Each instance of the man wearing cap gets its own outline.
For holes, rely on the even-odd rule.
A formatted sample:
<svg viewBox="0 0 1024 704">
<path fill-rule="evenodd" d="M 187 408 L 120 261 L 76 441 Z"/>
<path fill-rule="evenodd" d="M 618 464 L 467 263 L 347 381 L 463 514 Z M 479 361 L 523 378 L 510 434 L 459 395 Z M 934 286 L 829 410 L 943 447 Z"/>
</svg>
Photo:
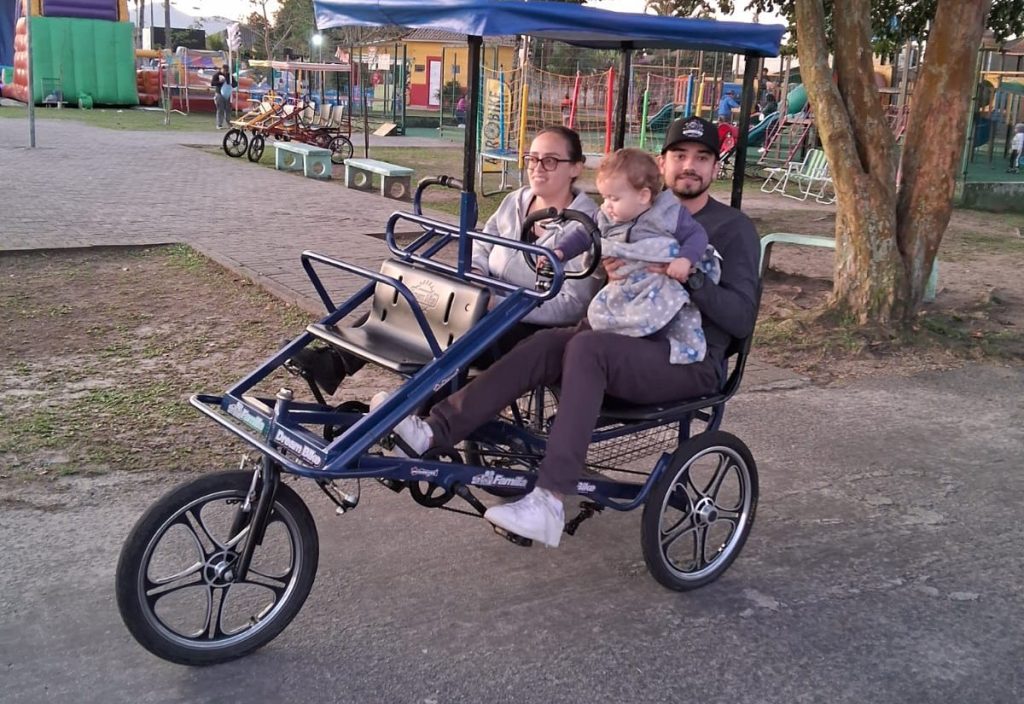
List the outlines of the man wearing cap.
<svg viewBox="0 0 1024 704">
<path fill-rule="evenodd" d="M 731 340 L 751 335 L 756 317 L 758 238 L 752 223 L 742 213 L 710 198 L 707 192 L 715 173 L 719 145 L 716 126 L 701 118 L 686 118 L 672 123 L 659 160 L 665 184 L 708 232 L 709 241 L 721 255 L 721 278 L 717 284 L 691 274 L 685 284 L 703 316 L 707 350 L 704 361 L 688 364 L 671 364 L 670 343 L 663 329 L 645 338 L 629 337 L 613 332 L 591 330 L 586 318 L 575 327 L 542 330 L 525 339 L 468 385 L 432 407 L 427 419 L 409 415 L 394 428 L 412 451 L 421 454 L 432 448 L 452 448 L 526 392 L 542 385 L 560 385 L 559 410 L 552 426 L 534 490 L 518 501 L 489 508 L 484 517 L 504 530 L 557 548 L 564 525 L 563 497 L 574 494 L 584 467 L 590 439 L 605 395 L 641 405 L 668 404 L 717 392 L 724 382 L 726 351 Z M 614 281 L 620 262 L 606 259 L 605 267 Z M 669 264 L 652 265 L 649 270 L 668 275 Z"/>
</svg>

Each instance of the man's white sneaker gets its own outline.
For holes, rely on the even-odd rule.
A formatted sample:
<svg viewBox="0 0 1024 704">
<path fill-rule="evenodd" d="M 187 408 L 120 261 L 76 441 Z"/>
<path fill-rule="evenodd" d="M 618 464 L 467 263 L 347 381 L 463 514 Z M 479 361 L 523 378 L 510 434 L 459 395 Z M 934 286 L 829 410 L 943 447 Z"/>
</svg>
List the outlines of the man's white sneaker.
<svg viewBox="0 0 1024 704">
<path fill-rule="evenodd" d="M 518 501 L 491 507 L 484 513 L 484 518 L 493 524 L 505 530 L 523 537 L 538 541 L 549 547 L 558 547 L 565 523 L 563 502 L 547 490 L 538 487 Z"/>
<path fill-rule="evenodd" d="M 395 426 L 393 432 L 401 438 L 417 455 L 421 455 L 432 446 L 433 433 L 426 421 L 417 416 L 408 416 Z M 386 392 L 380 392 L 371 399 L 369 408 L 371 412 L 384 403 L 390 395 Z M 395 456 L 407 457 L 406 453 L 396 446 L 393 451 Z"/>
</svg>

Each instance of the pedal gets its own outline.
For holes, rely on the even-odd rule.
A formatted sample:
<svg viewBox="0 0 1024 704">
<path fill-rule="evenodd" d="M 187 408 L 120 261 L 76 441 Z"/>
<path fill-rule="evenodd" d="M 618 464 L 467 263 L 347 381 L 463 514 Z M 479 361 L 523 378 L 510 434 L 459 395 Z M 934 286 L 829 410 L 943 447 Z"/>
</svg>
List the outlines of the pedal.
<svg viewBox="0 0 1024 704">
<path fill-rule="evenodd" d="M 383 479 L 377 478 L 379 483 L 396 493 L 400 493 L 405 487 L 405 482 L 393 479 Z"/>
<path fill-rule="evenodd" d="M 521 547 L 531 547 L 533 544 L 533 540 L 508 531 L 498 526 L 491 524 L 495 532 L 510 542 Z"/>
</svg>

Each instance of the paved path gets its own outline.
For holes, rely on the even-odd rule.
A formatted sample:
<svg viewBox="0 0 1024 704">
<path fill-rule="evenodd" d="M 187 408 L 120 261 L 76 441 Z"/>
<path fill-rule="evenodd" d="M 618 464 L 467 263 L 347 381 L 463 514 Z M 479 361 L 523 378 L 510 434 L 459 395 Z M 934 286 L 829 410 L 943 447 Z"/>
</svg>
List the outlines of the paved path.
<svg viewBox="0 0 1024 704">
<path fill-rule="evenodd" d="M 27 121 L 0 118 L 0 156 L 7 179 L 2 193 L 7 204 L 0 233 L 0 250 L 176 243 L 186 243 L 223 265 L 255 281 L 283 299 L 319 314 L 323 310 L 300 264 L 299 255 L 307 248 L 376 270 L 388 252 L 381 238 L 387 218 L 396 210 L 408 210 L 404 204 L 325 182 L 283 173 L 201 149 L 219 146 L 224 132 L 130 132 L 101 129 L 73 121 L 38 120 L 36 149 L 28 149 Z M 787 387 L 804 383 L 800 376 L 753 360 L 748 369 L 746 389 Z M 453 148 L 449 142 L 419 138 L 371 138 L 374 146 Z M 351 276 L 324 276 L 338 301 L 356 290 L 363 282 Z M 758 199 L 751 194 L 747 203 L 755 204 Z"/>
</svg>

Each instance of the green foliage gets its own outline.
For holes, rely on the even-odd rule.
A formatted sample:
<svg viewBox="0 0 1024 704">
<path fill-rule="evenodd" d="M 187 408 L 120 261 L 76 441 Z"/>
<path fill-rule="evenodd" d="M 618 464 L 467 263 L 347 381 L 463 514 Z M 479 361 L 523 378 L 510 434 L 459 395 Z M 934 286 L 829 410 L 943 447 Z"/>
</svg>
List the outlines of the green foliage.
<svg viewBox="0 0 1024 704">
<path fill-rule="evenodd" d="M 646 0 L 644 9 L 649 12 L 661 16 L 686 17 L 702 17 L 713 18 L 718 11 L 726 12 L 730 11 L 728 3 L 721 0 Z"/>
<path fill-rule="evenodd" d="M 206 36 L 206 41 L 207 49 L 215 51 L 225 51 L 227 47 L 226 41 L 224 35 L 220 34 L 210 34 Z"/>
<path fill-rule="evenodd" d="M 927 38 L 928 23 L 934 18 L 938 0 L 873 0 L 871 6 L 871 17 L 873 33 L 873 50 L 879 54 L 893 54 L 908 40 L 922 40 Z M 988 20 L 988 26 L 999 40 L 1024 33 L 1024 0 L 993 0 Z M 759 12 L 775 12 L 786 18 L 791 29 L 795 30 L 795 0 L 747 0 L 745 10 Z M 823 0 L 826 20 L 826 35 L 832 39 L 832 29 L 829 21 L 836 0 Z M 720 0 L 719 4 L 724 12 L 730 12 L 741 4 L 732 0 Z"/>
</svg>

